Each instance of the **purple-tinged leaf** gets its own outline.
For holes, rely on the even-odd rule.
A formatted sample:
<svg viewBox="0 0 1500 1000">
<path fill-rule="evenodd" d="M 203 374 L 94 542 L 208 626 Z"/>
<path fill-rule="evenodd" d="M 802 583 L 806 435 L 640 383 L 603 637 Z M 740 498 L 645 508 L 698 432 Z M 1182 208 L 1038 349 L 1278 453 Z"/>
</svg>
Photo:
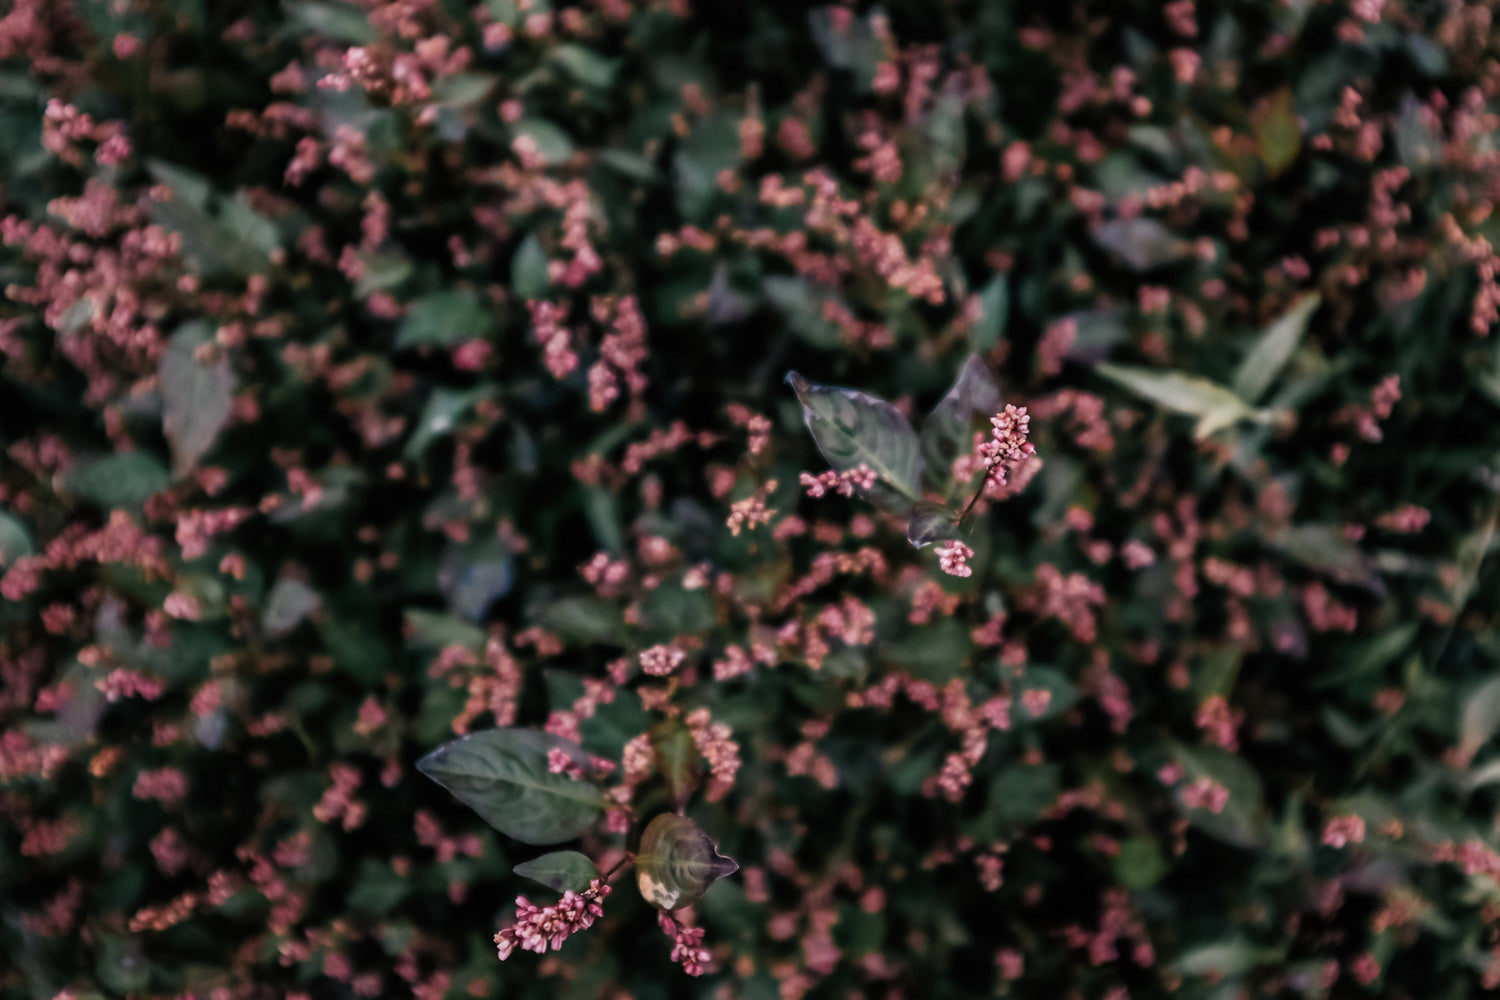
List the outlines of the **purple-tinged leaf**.
<svg viewBox="0 0 1500 1000">
<path fill-rule="evenodd" d="M 163 407 L 163 431 L 172 451 L 174 475 L 184 477 L 209 450 L 230 416 L 235 382 L 227 356 L 213 344 L 207 322 L 193 321 L 179 329 L 162 355 L 159 370 Z M 199 358 L 199 347 L 205 347 L 211 357 Z"/>
<path fill-rule="evenodd" d="M 927 545 L 940 540 L 958 539 L 962 537 L 955 522 L 955 512 L 948 506 L 928 501 L 923 501 L 914 506 L 908 525 L 907 538 L 910 543 L 919 550 Z"/>
<path fill-rule="evenodd" d="M 1001 410 L 1001 397 L 994 379 L 984 361 L 975 353 L 966 359 L 951 387 L 926 420 L 921 433 L 922 454 L 930 484 L 946 497 L 951 497 L 956 486 L 951 473 L 953 461 L 972 450 L 974 430 L 985 430 L 989 417 Z"/>
<path fill-rule="evenodd" d="M 875 486 L 861 494 L 884 509 L 896 513 L 906 513 L 921 497 L 920 485 L 923 467 L 920 442 L 906 417 L 889 402 L 858 390 L 814 384 L 793 371 L 786 375 L 802 404 L 806 423 L 824 457 L 836 471 L 845 472 L 866 465 L 878 476 Z"/>
<path fill-rule="evenodd" d="M 1119 257 L 1132 271 L 1145 272 L 1186 259 L 1193 252 L 1192 244 L 1176 236 L 1160 222 L 1150 218 L 1137 217 L 1126 220 L 1113 220 L 1099 224 L 1092 230 L 1092 237 L 1098 245 Z"/>
<path fill-rule="evenodd" d="M 698 786 L 701 778 L 701 756 L 690 731 L 679 719 L 661 721 L 650 730 L 650 739 L 658 771 L 666 782 L 676 808 L 682 808 Z"/>
<path fill-rule="evenodd" d="M 738 862 L 719 854 L 713 840 L 692 819 L 673 813 L 664 813 L 653 819 L 643 834 L 635 860 L 638 885 L 643 897 L 654 906 L 665 911 L 677 910 L 697 902 L 713 882 L 738 870 Z"/>
</svg>

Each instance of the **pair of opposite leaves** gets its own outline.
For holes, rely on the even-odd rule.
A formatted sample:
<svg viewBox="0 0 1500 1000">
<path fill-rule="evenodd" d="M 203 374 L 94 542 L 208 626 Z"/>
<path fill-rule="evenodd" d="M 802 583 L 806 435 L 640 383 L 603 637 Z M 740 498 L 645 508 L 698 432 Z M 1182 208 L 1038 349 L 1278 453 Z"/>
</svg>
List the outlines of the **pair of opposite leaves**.
<svg viewBox="0 0 1500 1000">
<path fill-rule="evenodd" d="M 473 733 L 437 748 L 419 761 L 418 768 L 479 814 L 481 818 L 507 836 L 538 846 L 568 842 L 594 826 L 604 815 L 607 801 L 596 785 L 549 770 L 549 755 L 559 749 L 578 769 L 588 770 L 589 757 L 576 743 L 548 733 L 522 728 L 502 728 Z M 634 861 L 639 889 L 648 902 L 664 911 L 678 910 L 699 900 L 713 882 L 738 870 L 737 862 L 718 853 L 716 844 L 694 821 L 675 812 L 657 815 L 645 828 Z M 577 851 L 556 851 L 516 866 L 514 872 L 558 891 L 582 892 L 601 874 L 591 860 Z"/>
</svg>

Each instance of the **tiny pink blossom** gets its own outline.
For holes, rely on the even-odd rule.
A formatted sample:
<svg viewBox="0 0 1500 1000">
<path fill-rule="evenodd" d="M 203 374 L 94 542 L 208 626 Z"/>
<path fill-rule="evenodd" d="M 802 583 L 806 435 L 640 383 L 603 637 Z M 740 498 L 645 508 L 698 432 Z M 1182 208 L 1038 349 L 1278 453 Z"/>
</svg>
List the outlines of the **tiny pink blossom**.
<svg viewBox="0 0 1500 1000">
<path fill-rule="evenodd" d="M 703 973 L 705 964 L 711 959 L 711 953 L 702 944 L 705 929 L 689 927 L 675 919 L 665 912 L 658 912 L 658 922 L 663 932 L 673 939 L 673 949 L 670 956 L 672 961 L 681 964 L 687 975 L 696 977 Z"/>
<path fill-rule="evenodd" d="M 589 928 L 602 913 L 602 899 L 611 892 L 611 887 L 596 878 L 581 895 L 567 890 L 557 904 L 538 908 L 524 896 L 516 897 L 516 923 L 493 936 L 499 959 L 505 961 L 517 948 L 543 955 L 550 948 L 555 951 L 575 932 Z"/>
<path fill-rule="evenodd" d="M 667 676 L 674 672 L 684 659 L 686 655 L 685 651 L 673 645 L 658 645 L 642 652 L 639 658 L 643 670 L 650 676 Z"/>
<path fill-rule="evenodd" d="M 936 549 L 940 562 L 940 567 L 945 573 L 959 577 L 968 577 L 972 575 L 973 569 L 967 564 L 967 560 L 975 554 L 972 549 L 961 541 L 953 540 L 940 546 Z"/>
<path fill-rule="evenodd" d="M 1322 843 L 1335 848 L 1341 848 L 1349 844 L 1357 844 L 1363 842 L 1365 835 L 1365 823 L 1361 817 L 1354 815 L 1344 815 L 1330 819 L 1323 830 Z"/>
<path fill-rule="evenodd" d="M 1196 779 L 1179 792 L 1183 805 L 1189 808 L 1203 808 L 1214 814 L 1221 814 L 1229 798 L 1229 790 L 1212 779 L 1205 776 Z"/>
</svg>

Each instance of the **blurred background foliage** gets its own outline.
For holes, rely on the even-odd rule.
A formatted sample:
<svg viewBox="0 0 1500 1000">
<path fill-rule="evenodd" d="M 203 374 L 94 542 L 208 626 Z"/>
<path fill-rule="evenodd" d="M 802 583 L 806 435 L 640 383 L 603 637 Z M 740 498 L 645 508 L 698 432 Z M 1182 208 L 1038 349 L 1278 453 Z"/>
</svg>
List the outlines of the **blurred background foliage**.
<svg viewBox="0 0 1500 1000">
<path fill-rule="evenodd" d="M 795 2 L 428 0 L 9 0 L 0 13 L 0 987 L 5 997 L 518 996 L 621 997 L 1180 996 L 1466 996 L 1500 985 L 1495 530 L 1499 514 L 1495 101 L 1500 53 L 1490 4 L 1412 0 L 1013 4 L 948 1 L 814 7 Z M 742 762 L 730 785 L 686 809 L 742 867 L 695 907 L 714 960 L 702 979 L 681 975 L 645 901 L 624 891 L 557 955 L 497 961 L 492 942 L 535 850 L 493 833 L 413 765 L 457 732 L 510 723 L 568 731 L 609 760 L 663 717 L 700 708 L 730 728 Z M 798 473 L 824 471 L 784 373 L 879 394 L 914 415 L 930 412 L 973 352 L 996 374 L 1004 402 L 1027 405 L 1041 466 L 1023 490 L 977 514 L 972 578 L 946 578 L 896 521 L 860 499 L 803 497 Z M 610 668 L 664 642 L 691 654 L 670 689 Z M 731 505 L 759 497 L 771 520 L 731 532 Z M 596 859 L 625 841 L 600 829 L 576 845 Z M 965 746 L 976 705 L 1010 705 Z"/>
</svg>

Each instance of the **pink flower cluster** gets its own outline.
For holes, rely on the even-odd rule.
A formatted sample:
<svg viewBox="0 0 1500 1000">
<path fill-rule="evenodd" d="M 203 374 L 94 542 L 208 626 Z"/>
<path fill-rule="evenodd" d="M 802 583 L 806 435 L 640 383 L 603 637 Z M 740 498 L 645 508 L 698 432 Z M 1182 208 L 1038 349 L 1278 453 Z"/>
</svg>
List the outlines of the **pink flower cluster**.
<svg viewBox="0 0 1500 1000">
<path fill-rule="evenodd" d="M 673 948 L 670 957 L 672 961 L 681 964 L 686 974 L 695 977 L 702 974 L 706 964 L 711 958 L 711 954 L 702 944 L 705 931 L 701 928 L 690 927 L 672 917 L 664 911 L 658 913 L 658 922 L 663 932 L 673 939 Z"/>
<path fill-rule="evenodd" d="M 544 907 L 535 906 L 523 895 L 516 898 L 515 924 L 498 932 L 494 937 L 499 959 L 504 961 L 517 949 L 543 954 L 550 948 L 555 951 L 574 933 L 589 928 L 603 914 L 602 901 L 611 891 L 611 886 L 595 878 L 582 894 L 566 891 L 558 903 Z"/>
<path fill-rule="evenodd" d="M 816 476 L 806 473 L 800 474 L 800 482 L 810 498 L 821 498 L 831 490 L 849 498 L 857 492 L 867 491 L 873 488 L 878 478 L 876 472 L 862 462 L 858 467 L 841 472 L 828 470 Z"/>
<path fill-rule="evenodd" d="M 1364 819 L 1355 815 L 1346 815 L 1331 818 L 1325 826 L 1322 836 L 1322 843 L 1335 848 L 1341 848 L 1349 844 L 1357 844 L 1363 842 L 1366 830 Z"/>
<path fill-rule="evenodd" d="M 720 801 L 733 787 L 735 777 L 740 766 L 739 746 L 732 738 L 732 731 L 726 723 L 712 721 L 708 708 L 699 708 L 690 713 L 685 720 L 699 753 L 709 768 L 710 776 L 705 791 L 705 798 L 711 802 Z"/>
<path fill-rule="evenodd" d="M 958 540 L 952 540 L 939 546 L 936 551 L 940 561 L 940 567 L 943 572 L 958 577 L 970 577 L 973 571 L 966 561 L 974 556 L 974 551 L 969 546 Z"/>
<path fill-rule="evenodd" d="M 991 439 L 980 445 L 979 451 L 989 472 L 991 482 L 999 486 L 1006 485 L 1009 475 L 1035 453 L 1035 447 L 1027 439 L 1029 435 L 1029 417 L 1026 408 L 1007 404 L 1003 412 L 991 417 L 992 431 Z"/>
<path fill-rule="evenodd" d="M 647 675 L 660 677 L 667 676 L 673 673 L 686 657 L 686 651 L 674 645 L 657 645 L 640 653 L 639 660 L 642 668 Z"/>
</svg>

